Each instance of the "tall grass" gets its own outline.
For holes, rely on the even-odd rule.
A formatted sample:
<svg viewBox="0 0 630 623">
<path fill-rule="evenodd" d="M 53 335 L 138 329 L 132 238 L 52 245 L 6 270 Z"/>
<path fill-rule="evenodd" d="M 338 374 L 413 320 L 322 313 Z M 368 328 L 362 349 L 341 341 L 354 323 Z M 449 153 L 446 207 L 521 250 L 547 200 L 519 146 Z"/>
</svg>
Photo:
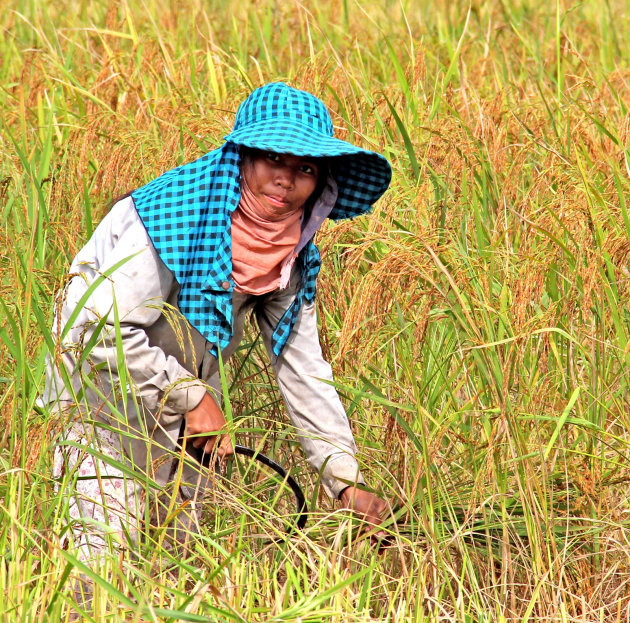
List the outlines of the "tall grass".
<svg viewBox="0 0 630 623">
<path fill-rule="evenodd" d="M 4 621 L 64 621 L 76 607 L 71 580 L 83 571 L 96 581 L 93 609 L 82 614 L 85 620 L 444 621 L 621 621 L 630 618 L 628 463 L 630 328 L 628 309 L 630 126 L 628 119 L 629 8 L 623 0 L 541 3 L 518 0 L 507 2 L 317 2 L 182 2 L 111 3 L 74 0 L 61 4 L 10 0 L 0 16 L 0 201 L 2 245 L 0 287 L 0 554 L 1 616 Z M 305 531 L 287 542 L 247 538 L 252 508 L 236 495 L 228 512 L 196 536 L 186 557 L 173 560 L 157 536 L 132 557 L 112 554 L 98 570 L 83 569 L 75 553 L 60 546 L 68 511 L 50 476 L 52 415 L 34 409 L 51 340 L 52 303 L 71 259 L 104 214 L 108 200 L 220 144 L 232 123 L 236 107 L 253 86 L 278 78 L 315 93 L 331 107 L 338 136 L 386 153 L 395 168 L 392 186 L 370 217 L 326 227 L 318 237 L 325 261 L 318 289 L 322 339 L 352 420 L 366 477 L 395 508 L 391 547 L 379 554 L 319 492 L 318 481 L 305 468 L 254 334 L 231 369 L 231 407 L 243 435 L 267 433 L 267 448 L 296 471 L 316 508 Z"/>
</svg>

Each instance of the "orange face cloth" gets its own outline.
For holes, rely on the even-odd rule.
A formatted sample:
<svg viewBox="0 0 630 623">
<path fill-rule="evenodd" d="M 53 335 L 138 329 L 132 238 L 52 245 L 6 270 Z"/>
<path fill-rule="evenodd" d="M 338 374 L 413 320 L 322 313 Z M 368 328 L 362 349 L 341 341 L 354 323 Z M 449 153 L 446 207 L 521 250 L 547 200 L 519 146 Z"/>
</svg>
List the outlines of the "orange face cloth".
<svg viewBox="0 0 630 623">
<path fill-rule="evenodd" d="M 281 265 L 291 254 L 300 240 L 301 228 L 302 207 L 290 211 L 274 210 L 262 205 L 253 194 L 243 176 L 241 190 L 241 197 L 239 205 L 232 215 L 231 223 L 233 276 L 237 291 L 258 295 L 272 291 L 280 287 Z"/>
</svg>

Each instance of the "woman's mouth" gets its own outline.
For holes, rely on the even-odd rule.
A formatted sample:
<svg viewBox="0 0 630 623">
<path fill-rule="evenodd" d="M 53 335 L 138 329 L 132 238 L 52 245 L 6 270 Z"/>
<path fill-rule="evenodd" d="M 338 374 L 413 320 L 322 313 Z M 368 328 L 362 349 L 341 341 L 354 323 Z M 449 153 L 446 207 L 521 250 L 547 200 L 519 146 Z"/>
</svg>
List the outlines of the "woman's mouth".
<svg viewBox="0 0 630 623">
<path fill-rule="evenodd" d="M 287 207 L 290 203 L 286 198 L 272 195 L 264 194 L 265 197 L 271 205 L 281 208 Z"/>
</svg>

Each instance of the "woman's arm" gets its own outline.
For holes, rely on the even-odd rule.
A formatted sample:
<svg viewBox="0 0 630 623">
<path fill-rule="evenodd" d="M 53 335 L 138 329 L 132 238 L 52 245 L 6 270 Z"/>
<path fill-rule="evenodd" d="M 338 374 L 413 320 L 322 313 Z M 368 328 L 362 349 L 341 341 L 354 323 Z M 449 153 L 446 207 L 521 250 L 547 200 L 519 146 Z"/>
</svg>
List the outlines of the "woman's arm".
<svg viewBox="0 0 630 623">
<path fill-rule="evenodd" d="M 135 393 L 150 410 L 178 417 L 197 406 L 206 393 L 205 387 L 177 357 L 152 344 L 147 333 L 162 317 L 166 302 L 177 285 L 172 274 L 159 258 L 134 208 L 130 197 L 115 205 L 96 230 L 90 240 L 77 256 L 71 268 L 72 278 L 62 297 L 58 327 L 62 329 L 78 308 L 78 314 L 63 339 L 62 350 L 67 369 L 72 372 L 77 356 L 84 360 L 84 372 L 96 371 L 102 386 L 106 387 L 121 378 L 119 345 L 122 349 L 126 371 L 133 382 Z M 85 302 L 81 303 L 83 296 L 96 281 L 120 262 L 124 262 L 97 286 Z M 162 323 L 166 329 L 169 323 Z M 89 353 L 84 352 L 89 345 Z"/>
<path fill-rule="evenodd" d="M 319 342 L 315 308 L 313 304 L 305 303 L 300 310 L 297 322 L 279 357 L 275 359 L 271 347 L 271 336 L 280 319 L 293 300 L 295 293 L 290 287 L 285 291 L 279 291 L 266 298 L 263 304 L 256 309 L 258 323 L 267 349 L 272 360 L 278 384 L 292 422 L 296 429 L 310 465 L 321 474 L 322 483 L 328 495 L 336 499 L 347 485 L 364 483 L 355 457 L 356 447 L 344 408 L 334 387 L 326 381 L 332 382 L 333 377 L 330 365 L 324 360 Z"/>
</svg>

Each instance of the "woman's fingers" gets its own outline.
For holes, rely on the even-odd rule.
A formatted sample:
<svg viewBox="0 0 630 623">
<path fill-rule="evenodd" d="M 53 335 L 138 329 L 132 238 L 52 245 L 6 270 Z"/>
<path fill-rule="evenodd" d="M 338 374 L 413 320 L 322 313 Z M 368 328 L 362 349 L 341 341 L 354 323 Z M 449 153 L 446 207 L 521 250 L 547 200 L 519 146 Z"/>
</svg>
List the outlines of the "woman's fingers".
<svg viewBox="0 0 630 623">
<path fill-rule="evenodd" d="M 351 510 L 368 524 L 367 530 L 372 530 L 379 527 L 385 518 L 388 512 L 389 508 L 388 504 L 383 500 L 373 493 L 354 487 L 347 487 L 341 494 L 340 499 L 345 507 Z M 386 531 L 379 529 L 371 535 L 371 541 L 380 553 L 389 537 Z"/>
<path fill-rule="evenodd" d="M 219 441 L 216 451 L 217 456 L 221 459 L 234 454 L 234 450 L 229 435 L 224 434 L 220 436 L 215 435 L 209 438 L 207 437 L 200 437 L 201 443 L 196 447 L 204 447 L 204 452 L 207 454 L 211 454 L 215 449 L 217 442 L 217 438 Z"/>
<path fill-rule="evenodd" d="M 221 460 L 222 459 L 234 454 L 234 449 L 229 435 L 222 435 L 219 445 L 217 449 L 217 454 Z"/>
<path fill-rule="evenodd" d="M 210 394 L 206 393 L 199 404 L 186 414 L 186 430 L 185 435 L 191 439 L 193 447 L 204 450 L 205 454 L 210 454 L 214 449 L 218 438 L 220 441 L 219 452 L 219 456 L 234 453 L 228 436 L 222 433 L 226 426 L 226 421 L 220 409 Z M 223 440 L 227 436 L 227 443 Z"/>
<path fill-rule="evenodd" d="M 343 491 L 340 499 L 345 506 L 354 512 L 365 521 L 373 526 L 377 526 L 381 524 L 388 509 L 387 503 L 383 500 L 373 493 L 354 487 L 348 487 Z"/>
<path fill-rule="evenodd" d="M 219 458 L 223 458 L 234 454 L 233 446 L 229 434 L 218 434 L 218 432 L 212 433 L 201 433 L 194 437 L 190 434 L 187 436 L 192 437 L 192 445 L 196 448 L 203 448 L 204 454 L 210 454 L 214 451 L 216 445 L 216 452 Z"/>
<path fill-rule="evenodd" d="M 193 436 L 189 433 L 187 436 L 192 438 L 192 443 L 193 447 L 198 448 L 203 448 L 205 453 L 211 450 L 214 445 L 215 441 L 215 437 L 209 438 L 205 435 Z"/>
</svg>

